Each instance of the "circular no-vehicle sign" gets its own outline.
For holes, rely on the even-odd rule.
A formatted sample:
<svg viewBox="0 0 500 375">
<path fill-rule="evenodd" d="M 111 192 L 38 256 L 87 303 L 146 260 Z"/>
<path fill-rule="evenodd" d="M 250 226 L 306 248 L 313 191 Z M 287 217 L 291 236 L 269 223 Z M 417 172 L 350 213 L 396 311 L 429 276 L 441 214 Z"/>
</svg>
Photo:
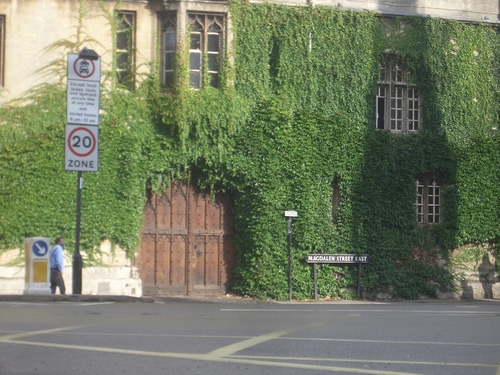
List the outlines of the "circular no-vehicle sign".
<svg viewBox="0 0 500 375">
<path fill-rule="evenodd" d="M 86 125 L 80 125 L 66 124 L 65 157 L 65 170 L 82 171 L 97 171 L 98 159 L 98 126 Z"/>
<path fill-rule="evenodd" d="M 100 63 L 100 57 L 97 58 L 97 60 L 91 60 L 80 57 L 78 54 L 68 54 L 68 62 L 67 66 L 68 70 L 68 80 L 89 81 L 99 82 L 101 74 Z"/>
<path fill-rule="evenodd" d="M 96 70 L 96 67 L 94 61 L 85 59 L 78 57 L 73 64 L 73 70 L 76 75 L 80 78 L 84 79 L 92 77 Z"/>
</svg>

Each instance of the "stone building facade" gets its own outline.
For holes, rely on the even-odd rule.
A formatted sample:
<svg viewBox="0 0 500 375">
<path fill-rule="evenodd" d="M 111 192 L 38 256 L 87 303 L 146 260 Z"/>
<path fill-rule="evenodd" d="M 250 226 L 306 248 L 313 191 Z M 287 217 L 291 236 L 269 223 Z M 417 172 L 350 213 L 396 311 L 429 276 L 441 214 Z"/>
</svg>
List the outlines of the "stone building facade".
<svg viewBox="0 0 500 375">
<path fill-rule="evenodd" d="M 39 1 L 35 0 L 3 0 L 0 5 L 0 103 L 16 98 L 34 85 L 42 83 L 46 78 L 36 72 L 61 57 L 58 50 L 44 50 L 50 45 L 64 39 L 68 40 L 75 35 L 79 2 L 75 0 L 68 1 L 52 0 Z M 123 27 L 132 27 L 134 55 L 128 57 L 137 70 L 137 76 L 148 71 L 148 62 L 155 61 L 157 54 L 156 42 L 166 15 L 175 16 L 175 35 L 184 35 L 190 14 L 219 14 L 226 17 L 230 21 L 228 2 L 215 0 L 205 1 L 129 0 L 120 2 L 105 0 L 101 2 L 108 12 L 118 11 L 123 15 Z M 497 0 L 471 0 L 458 2 L 453 0 L 408 0 L 403 2 L 394 0 L 343 0 L 339 1 L 323 0 L 316 1 L 288 0 L 273 2 L 297 6 L 316 5 L 336 7 L 341 9 L 361 11 L 366 10 L 377 12 L 389 16 L 410 16 L 415 15 L 460 20 L 466 22 L 495 23 L 499 22 L 499 4 Z M 84 29 L 88 36 L 99 42 L 99 47 L 95 50 L 102 58 L 104 68 L 111 63 L 113 44 L 112 30 L 104 17 L 98 0 L 84 1 Z M 231 33 L 229 21 L 227 33 L 229 47 Z"/>
<path fill-rule="evenodd" d="M 150 73 L 150 62 L 160 60 L 161 66 L 159 80 L 168 85 L 171 79 L 170 54 L 174 53 L 189 25 L 195 25 L 203 39 L 208 41 L 204 48 L 209 56 L 215 56 L 221 49 L 217 38 L 223 33 L 229 52 L 231 48 L 231 26 L 228 2 L 215 0 L 201 1 L 188 0 L 128 0 L 119 2 L 106 0 L 89 0 L 80 2 L 76 0 L 1 0 L 0 5 L 0 105 L 18 98 L 29 89 L 50 79 L 58 79 L 56 74 L 48 78 L 39 72 L 49 70 L 61 73 L 60 77 L 64 77 L 64 59 L 59 50 L 48 48 L 60 41 L 74 39 L 78 24 L 77 16 L 79 4 L 84 6 L 84 36 L 96 42 L 92 46 L 101 57 L 104 70 L 112 64 L 113 49 L 120 52 L 117 69 L 124 71 L 120 79 L 129 80 L 131 85 L 144 73 Z M 495 24 L 499 22 L 500 6 L 498 0 L 409 0 L 405 1 L 391 0 L 304 0 L 274 1 L 291 6 L 305 6 L 318 5 L 334 7 L 344 10 L 372 11 L 388 17 L 407 16 L 418 16 L 459 20 L 465 22 Z M 140 296 L 142 292 L 141 280 L 133 261 L 124 257 L 118 249 L 114 254 L 106 242 L 102 267 L 92 267 L 84 270 L 84 294 L 118 294 Z M 22 294 L 24 275 L 23 266 L 8 265 L 14 263 L 19 251 L 12 250 L 0 256 L 0 294 Z M 491 298 L 500 296 L 498 276 L 489 268 L 480 272 L 466 273 L 470 284 L 475 286 L 465 298 Z M 106 12 L 119 14 L 116 31 L 112 29 L 104 16 Z M 191 84 L 196 87 L 203 74 L 201 69 L 191 69 Z M 208 74 L 218 71 L 215 65 Z M 69 273 L 65 279 L 72 280 Z"/>
</svg>

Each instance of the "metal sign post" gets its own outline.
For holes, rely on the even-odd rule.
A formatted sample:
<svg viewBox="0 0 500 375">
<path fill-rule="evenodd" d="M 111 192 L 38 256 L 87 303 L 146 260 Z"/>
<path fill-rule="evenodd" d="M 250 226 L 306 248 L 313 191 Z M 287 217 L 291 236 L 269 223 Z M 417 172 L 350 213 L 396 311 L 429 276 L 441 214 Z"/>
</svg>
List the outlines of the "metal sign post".
<svg viewBox="0 0 500 375">
<path fill-rule="evenodd" d="M 77 184 L 76 211 L 76 218 L 75 241 L 75 250 L 73 256 L 73 294 L 81 294 L 82 288 L 82 274 L 83 264 L 82 257 L 80 251 L 80 234 L 81 212 L 81 197 L 83 184 L 82 171 L 78 171 Z"/>
<path fill-rule="evenodd" d="M 79 54 L 68 54 L 68 63 L 67 104 L 67 119 L 65 143 L 65 170 L 72 171 L 78 171 L 77 182 L 76 211 L 75 246 L 73 257 L 73 294 L 82 294 L 82 271 L 83 265 L 80 247 L 81 199 L 83 183 L 82 171 L 98 171 L 98 133 L 100 98 L 100 58 L 95 51 L 84 48 Z"/>
<path fill-rule="evenodd" d="M 291 302 L 292 298 L 292 274 L 293 270 L 292 253 L 292 224 L 293 218 L 298 217 L 298 215 L 297 211 L 285 211 L 285 216 L 287 219 L 287 224 L 288 244 L 288 248 L 289 252 L 288 256 L 289 278 L 288 282 L 289 286 L 289 299 Z"/>
</svg>

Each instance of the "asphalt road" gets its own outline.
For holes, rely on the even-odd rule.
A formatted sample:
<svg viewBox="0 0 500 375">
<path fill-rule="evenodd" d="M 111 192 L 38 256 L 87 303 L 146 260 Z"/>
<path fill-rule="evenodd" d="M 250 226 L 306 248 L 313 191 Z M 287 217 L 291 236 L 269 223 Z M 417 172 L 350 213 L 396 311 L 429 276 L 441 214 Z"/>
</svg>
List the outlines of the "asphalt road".
<svg viewBox="0 0 500 375">
<path fill-rule="evenodd" d="M 210 302 L 168 301 L 162 303 L 114 302 L 35 302 L 1 301 L 0 306 L 0 375 L 99 375 L 194 375 L 270 374 L 275 375 L 364 374 L 403 375 L 415 374 L 500 375 L 500 301 L 462 302 L 440 302 L 350 303 L 341 302 L 321 303 Z"/>
</svg>

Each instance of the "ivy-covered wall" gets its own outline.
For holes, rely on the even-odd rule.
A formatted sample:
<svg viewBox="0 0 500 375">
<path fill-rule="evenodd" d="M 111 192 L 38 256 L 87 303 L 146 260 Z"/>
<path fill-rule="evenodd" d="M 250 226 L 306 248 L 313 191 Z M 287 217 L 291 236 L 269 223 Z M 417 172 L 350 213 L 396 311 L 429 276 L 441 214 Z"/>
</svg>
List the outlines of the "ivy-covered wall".
<svg viewBox="0 0 500 375">
<path fill-rule="evenodd" d="M 498 130 L 499 40 L 495 27 L 424 18 L 395 19 L 390 25 L 374 13 L 345 11 L 324 7 L 292 7 L 234 1 L 231 5 L 234 45 L 225 68 L 224 81 L 233 83 L 222 89 L 189 90 L 186 71 L 181 71 L 176 92 L 163 92 L 154 73 L 134 93 L 113 86 L 102 97 L 99 173 L 84 173 L 81 249 L 89 254 L 106 237 L 133 255 L 137 248 L 146 189 L 163 190 L 173 179 L 194 178 L 201 184 L 224 190 L 234 198 L 237 257 L 234 291 L 242 295 L 281 299 L 288 298 L 288 246 L 284 210 L 296 210 L 300 214 L 293 224 L 293 282 L 295 299 L 312 297 L 311 267 L 304 262 L 306 253 L 370 253 L 372 262 L 363 267 L 363 290 L 390 290 L 395 297 L 416 298 L 421 294 L 434 295 L 438 286 L 447 287 L 453 276 L 447 269 L 437 266 L 437 259 L 446 259 L 454 248 L 470 243 L 497 243 L 500 229 L 499 204 L 500 154 Z M 65 87 L 47 84 L 33 93 L 31 105 L 4 106 L 0 113 L 0 228 L 0 248 L 19 247 L 24 238 L 37 235 L 66 236 L 68 248 L 73 248 L 76 174 L 64 171 Z M 424 100 L 423 129 L 416 134 L 397 136 L 375 129 L 375 100 L 379 57 L 386 51 L 408 59 Z M 415 222 L 416 175 L 429 170 L 441 173 L 444 184 L 444 217 L 441 225 L 418 227 Z M 319 266 L 319 291 L 321 296 L 347 296 L 345 287 L 353 284 L 355 267 Z M 333 219 L 331 197 L 334 180 L 338 182 L 341 203 Z"/>
</svg>

